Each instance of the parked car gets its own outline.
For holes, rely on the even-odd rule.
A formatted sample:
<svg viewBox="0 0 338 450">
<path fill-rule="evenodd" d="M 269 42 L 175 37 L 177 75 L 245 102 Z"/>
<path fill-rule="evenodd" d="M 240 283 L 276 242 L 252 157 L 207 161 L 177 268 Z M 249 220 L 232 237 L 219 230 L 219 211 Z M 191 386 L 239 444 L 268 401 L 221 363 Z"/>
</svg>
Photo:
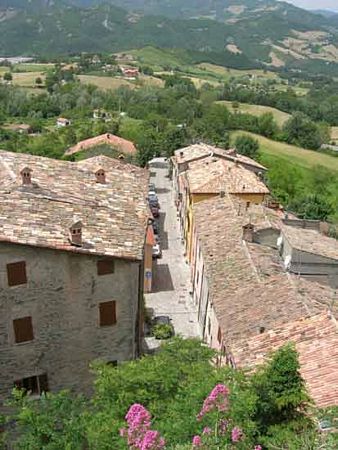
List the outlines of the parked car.
<svg viewBox="0 0 338 450">
<path fill-rule="evenodd" d="M 153 230 L 155 235 L 159 235 L 159 224 L 157 220 L 155 220 L 152 222 Z"/>
<path fill-rule="evenodd" d="M 153 320 L 152 327 L 152 331 L 156 339 L 168 339 L 174 335 L 174 328 L 171 322 L 171 320 L 169 316 L 155 316 Z"/>
<path fill-rule="evenodd" d="M 155 259 L 160 258 L 162 257 L 162 253 L 161 248 L 159 243 L 157 243 L 153 246 L 152 253 L 152 257 Z"/>
<path fill-rule="evenodd" d="M 159 212 L 159 208 L 155 206 L 150 205 L 150 209 L 154 218 L 158 218 L 160 214 Z"/>
<path fill-rule="evenodd" d="M 159 209 L 160 209 L 160 206 L 158 200 L 149 200 L 149 205 L 151 209 L 151 207 L 155 207 Z"/>
</svg>

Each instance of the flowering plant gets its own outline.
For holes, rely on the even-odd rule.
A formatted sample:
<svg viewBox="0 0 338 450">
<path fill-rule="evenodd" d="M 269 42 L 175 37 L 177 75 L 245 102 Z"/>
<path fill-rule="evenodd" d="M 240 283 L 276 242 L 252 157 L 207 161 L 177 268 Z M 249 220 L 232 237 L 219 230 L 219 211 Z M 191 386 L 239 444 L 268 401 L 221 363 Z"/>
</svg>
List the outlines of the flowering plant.
<svg viewBox="0 0 338 450">
<path fill-rule="evenodd" d="M 123 428 L 120 431 L 120 435 L 127 438 L 128 445 L 131 450 L 162 450 L 165 445 L 165 441 L 160 435 L 158 431 L 152 430 L 150 429 L 151 425 L 151 415 L 141 404 L 134 404 L 129 409 L 125 417 L 128 426 L 127 429 Z"/>
</svg>

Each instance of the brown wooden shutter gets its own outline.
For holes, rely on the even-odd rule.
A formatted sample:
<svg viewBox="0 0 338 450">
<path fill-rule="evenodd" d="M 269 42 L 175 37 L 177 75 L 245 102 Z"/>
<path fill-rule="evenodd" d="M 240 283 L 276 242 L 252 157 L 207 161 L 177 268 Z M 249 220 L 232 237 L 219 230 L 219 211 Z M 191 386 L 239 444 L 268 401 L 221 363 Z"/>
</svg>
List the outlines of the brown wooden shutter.
<svg viewBox="0 0 338 450">
<path fill-rule="evenodd" d="M 22 318 L 13 320 L 13 324 L 15 336 L 15 342 L 18 343 L 29 341 L 33 340 L 34 338 L 32 322 L 32 318 L 29 316 Z"/>
<path fill-rule="evenodd" d="M 218 329 L 218 332 L 217 339 L 220 344 L 222 340 L 222 334 L 220 326 Z"/>
<path fill-rule="evenodd" d="M 102 260 L 98 260 L 97 263 L 97 274 L 99 275 L 103 275 L 110 274 L 114 273 L 114 260 L 104 259 Z"/>
<path fill-rule="evenodd" d="M 99 307 L 100 317 L 100 326 L 110 326 L 116 324 L 116 302 L 114 301 L 108 301 L 110 302 L 106 302 L 100 303 Z"/>
<path fill-rule="evenodd" d="M 14 286 L 18 285 L 25 284 L 27 283 L 26 268 L 26 264 L 24 261 L 20 262 L 19 262 L 7 264 L 7 268 L 8 284 L 10 286 Z"/>
</svg>

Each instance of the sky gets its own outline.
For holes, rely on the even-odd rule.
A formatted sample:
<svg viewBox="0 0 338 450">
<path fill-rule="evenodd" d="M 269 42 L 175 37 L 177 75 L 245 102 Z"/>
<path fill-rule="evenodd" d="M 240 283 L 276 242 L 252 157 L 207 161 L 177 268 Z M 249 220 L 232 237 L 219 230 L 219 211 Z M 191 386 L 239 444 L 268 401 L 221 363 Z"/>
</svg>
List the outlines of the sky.
<svg viewBox="0 0 338 450">
<path fill-rule="evenodd" d="M 319 0 L 321 1 L 315 0 L 285 0 L 291 3 L 292 3 L 297 6 L 310 9 L 330 9 L 337 10 L 338 12 L 338 0 Z"/>
</svg>

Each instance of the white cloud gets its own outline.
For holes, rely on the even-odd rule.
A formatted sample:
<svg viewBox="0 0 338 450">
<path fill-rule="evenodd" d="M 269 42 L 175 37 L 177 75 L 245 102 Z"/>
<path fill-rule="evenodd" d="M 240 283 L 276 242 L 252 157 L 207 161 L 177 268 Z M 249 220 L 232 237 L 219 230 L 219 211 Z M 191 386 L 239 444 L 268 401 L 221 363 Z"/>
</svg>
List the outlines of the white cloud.
<svg viewBox="0 0 338 450">
<path fill-rule="evenodd" d="M 321 0 L 320 2 L 317 0 L 285 0 L 288 1 L 288 2 L 300 7 L 311 9 L 326 9 L 324 8 L 336 10 L 338 11 L 338 4 L 337 0 Z"/>
</svg>

